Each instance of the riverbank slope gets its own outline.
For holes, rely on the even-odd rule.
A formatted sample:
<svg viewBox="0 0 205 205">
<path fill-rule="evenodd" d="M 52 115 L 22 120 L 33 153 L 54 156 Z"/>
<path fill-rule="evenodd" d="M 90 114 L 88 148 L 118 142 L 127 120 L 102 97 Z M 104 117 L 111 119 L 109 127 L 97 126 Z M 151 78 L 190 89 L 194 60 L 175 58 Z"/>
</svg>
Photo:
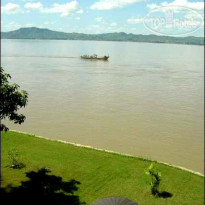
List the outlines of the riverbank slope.
<svg viewBox="0 0 205 205">
<path fill-rule="evenodd" d="M 151 195 L 147 185 L 148 180 L 144 170 L 152 163 L 148 160 L 142 159 L 134 157 L 130 157 L 76 146 L 55 141 L 38 138 L 34 136 L 26 134 L 14 132 L 1 132 L 1 154 L 2 188 L 10 184 L 13 186 L 18 186 L 20 182 L 26 180 L 25 173 L 29 171 L 36 171 L 44 167 L 50 169 L 53 175 L 62 177 L 64 181 L 68 181 L 74 179 L 81 182 L 80 188 L 77 193 L 82 201 L 84 201 L 89 204 L 101 198 L 112 196 L 122 196 L 133 200 L 142 205 L 181 204 L 204 204 L 204 177 L 199 176 L 189 172 L 162 164 L 156 163 L 158 168 L 162 174 L 162 179 L 160 191 L 165 191 L 171 193 L 173 196 L 169 198 L 155 198 Z M 27 166 L 22 169 L 13 169 L 9 168 L 9 161 L 8 150 L 16 149 L 20 154 L 20 160 Z"/>
</svg>

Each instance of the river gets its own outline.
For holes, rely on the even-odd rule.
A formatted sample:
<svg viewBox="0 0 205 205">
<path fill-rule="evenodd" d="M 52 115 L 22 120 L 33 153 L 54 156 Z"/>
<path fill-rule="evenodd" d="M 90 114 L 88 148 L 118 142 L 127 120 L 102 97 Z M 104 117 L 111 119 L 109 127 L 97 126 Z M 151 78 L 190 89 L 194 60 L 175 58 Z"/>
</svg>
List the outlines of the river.
<svg viewBox="0 0 205 205">
<path fill-rule="evenodd" d="M 17 125 L 7 122 L 10 128 L 43 136 L 53 139 L 59 139 L 123 153 L 140 156 L 173 164 L 203 173 L 204 167 L 204 59 L 204 48 L 200 46 L 168 44 L 135 43 L 129 42 L 69 41 L 59 40 L 1 40 L 2 45 L 1 49 L 2 55 L 1 63 L 5 70 L 12 75 L 12 81 L 17 83 L 29 93 L 29 102 L 27 107 L 21 110 L 26 116 L 25 124 Z M 92 61 L 79 59 L 84 54 L 110 55 L 109 61 Z"/>
</svg>

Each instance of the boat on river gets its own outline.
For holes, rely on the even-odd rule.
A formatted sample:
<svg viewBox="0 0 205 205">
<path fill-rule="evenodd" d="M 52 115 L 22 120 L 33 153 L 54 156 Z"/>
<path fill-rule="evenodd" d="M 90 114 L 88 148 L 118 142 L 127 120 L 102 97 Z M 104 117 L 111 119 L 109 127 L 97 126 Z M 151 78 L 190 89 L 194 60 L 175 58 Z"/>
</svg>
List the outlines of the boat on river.
<svg viewBox="0 0 205 205">
<path fill-rule="evenodd" d="M 102 60 L 107 61 L 109 58 L 109 56 L 98 57 L 95 53 L 94 55 L 88 56 L 90 55 L 85 55 L 81 56 L 82 59 L 93 60 Z"/>
</svg>

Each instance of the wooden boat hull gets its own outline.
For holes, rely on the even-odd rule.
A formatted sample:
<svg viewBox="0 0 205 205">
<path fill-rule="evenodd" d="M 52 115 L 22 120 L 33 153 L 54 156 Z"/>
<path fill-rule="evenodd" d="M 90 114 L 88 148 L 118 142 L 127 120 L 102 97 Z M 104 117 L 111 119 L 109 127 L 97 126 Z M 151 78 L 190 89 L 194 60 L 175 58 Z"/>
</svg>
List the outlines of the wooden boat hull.
<svg viewBox="0 0 205 205">
<path fill-rule="evenodd" d="M 102 60 L 106 61 L 110 58 L 108 56 L 97 58 L 92 58 L 81 56 L 82 59 L 89 60 Z"/>
</svg>

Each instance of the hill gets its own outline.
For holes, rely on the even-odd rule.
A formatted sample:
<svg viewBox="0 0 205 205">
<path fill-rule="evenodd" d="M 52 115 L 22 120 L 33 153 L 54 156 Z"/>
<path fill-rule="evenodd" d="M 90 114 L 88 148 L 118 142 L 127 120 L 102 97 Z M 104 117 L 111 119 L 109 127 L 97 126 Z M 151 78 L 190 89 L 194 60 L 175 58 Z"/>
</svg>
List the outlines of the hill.
<svg viewBox="0 0 205 205">
<path fill-rule="evenodd" d="M 147 35 L 143 35 L 139 34 L 139 35 L 129 33 L 129 34 L 122 32 L 116 33 L 94 34 L 73 33 L 69 33 L 54 31 L 48 29 L 44 29 L 33 27 L 29 28 L 21 28 L 17 30 L 8 32 L 1 32 L 1 38 L 4 39 L 37 39 L 70 40 L 85 40 L 106 41 L 123 41 L 138 42 L 159 43 L 166 43 L 185 44 L 200 45 L 204 45 L 204 37 L 196 37 L 192 36 L 184 37 L 173 37 L 167 36 Z"/>
</svg>

